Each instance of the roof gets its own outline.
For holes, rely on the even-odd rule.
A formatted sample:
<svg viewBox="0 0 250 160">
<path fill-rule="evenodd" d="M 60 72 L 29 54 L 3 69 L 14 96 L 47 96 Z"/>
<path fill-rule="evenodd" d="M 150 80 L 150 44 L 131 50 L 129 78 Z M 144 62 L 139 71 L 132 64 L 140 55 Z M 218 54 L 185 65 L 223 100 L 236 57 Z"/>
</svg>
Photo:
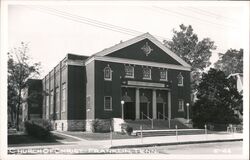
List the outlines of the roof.
<svg viewBox="0 0 250 160">
<path fill-rule="evenodd" d="M 86 61 L 87 61 L 94 57 L 100 57 L 104 56 L 121 49 L 131 45 L 142 40 L 147 39 L 149 40 L 164 51 L 166 53 L 182 65 L 182 66 L 191 68 L 191 65 L 190 65 L 182 59 L 180 57 L 165 46 L 163 44 L 150 34 L 149 33 L 145 33 L 141 35 L 131 39 L 124 42 L 122 42 L 113 46 L 109 48 L 107 48 L 101 51 L 96 53 L 89 57 Z"/>
</svg>

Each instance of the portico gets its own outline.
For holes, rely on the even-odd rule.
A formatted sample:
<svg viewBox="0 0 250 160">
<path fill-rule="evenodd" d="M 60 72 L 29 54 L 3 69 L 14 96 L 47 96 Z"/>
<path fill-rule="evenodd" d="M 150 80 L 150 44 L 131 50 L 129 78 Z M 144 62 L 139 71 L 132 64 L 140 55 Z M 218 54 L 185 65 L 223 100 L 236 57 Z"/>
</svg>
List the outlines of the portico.
<svg viewBox="0 0 250 160">
<path fill-rule="evenodd" d="M 125 81 L 126 83 L 121 86 L 122 92 L 122 99 L 124 103 L 123 111 L 122 111 L 124 119 L 149 119 L 147 118 L 156 119 L 166 119 L 170 118 L 171 120 L 171 93 L 170 86 L 167 82 L 162 83 L 158 83 L 133 81 Z"/>
</svg>

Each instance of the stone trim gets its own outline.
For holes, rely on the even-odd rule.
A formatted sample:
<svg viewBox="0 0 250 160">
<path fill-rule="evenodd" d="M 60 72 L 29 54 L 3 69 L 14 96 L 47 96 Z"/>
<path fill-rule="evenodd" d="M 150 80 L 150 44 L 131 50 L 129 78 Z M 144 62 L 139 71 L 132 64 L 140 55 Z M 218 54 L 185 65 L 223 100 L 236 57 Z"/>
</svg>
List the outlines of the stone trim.
<svg viewBox="0 0 250 160">
<path fill-rule="evenodd" d="M 85 127 L 85 120 L 56 120 L 52 122 L 53 126 L 53 129 L 57 131 L 84 131 Z"/>
</svg>

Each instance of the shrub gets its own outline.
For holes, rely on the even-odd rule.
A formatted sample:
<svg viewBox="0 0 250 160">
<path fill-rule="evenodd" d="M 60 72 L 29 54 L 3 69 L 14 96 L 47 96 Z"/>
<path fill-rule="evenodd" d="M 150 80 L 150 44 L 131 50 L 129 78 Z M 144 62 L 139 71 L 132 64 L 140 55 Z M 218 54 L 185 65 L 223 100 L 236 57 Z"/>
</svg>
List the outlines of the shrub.
<svg viewBox="0 0 250 160">
<path fill-rule="evenodd" d="M 36 119 L 38 120 L 33 120 L 29 122 L 40 126 L 50 131 L 53 129 L 52 125 L 50 121 L 51 120 Z"/>
<path fill-rule="evenodd" d="M 131 135 L 132 131 L 133 133 L 133 128 L 129 126 L 127 126 L 126 131 L 127 134 L 130 135 Z"/>
<path fill-rule="evenodd" d="M 92 132 L 104 133 L 109 132 L 110 132 L 111 122 L 111 120 L 107 119 L 108 120 L 104 119 L 96 119 L 92 121 Z"/>
<path fill-rule="evenodd" d="M 54 140 L 54 139 L 49 129 L 47 128 L 45 128 L 41 126 L 34 123 L 29 123 L 31 122 L 26 121 L 24 125 L 25 125 L 25 127 L 27 134 L 41 140 Z"/>
<path fill-rule="evenodd" d="M 121 126 L 122 130 L 122 132 L 128 134 L 126 135 L 131 135 L 132 131 L 133 133 L 133 128 L 128 125 L 127 123 L 123 123 Z"/>
</svg>

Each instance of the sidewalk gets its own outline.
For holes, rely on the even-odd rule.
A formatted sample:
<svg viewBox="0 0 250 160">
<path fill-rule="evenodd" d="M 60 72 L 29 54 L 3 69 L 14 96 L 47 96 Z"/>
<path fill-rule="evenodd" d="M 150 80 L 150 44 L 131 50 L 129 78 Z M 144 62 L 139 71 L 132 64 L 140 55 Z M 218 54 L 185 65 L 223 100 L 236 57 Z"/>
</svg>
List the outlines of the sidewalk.
<svg viewBox="0 0 250 160">
<path fill-rule="evenodd" d="M 190 135 L 170 136 L 166 136 L 152 137 L 148 137 L 136 139 L 129 139 L 113 140 L 111 146 L 111 141 L 109 141 L 110 145 L 109 144 L 110 148 L 124 148 L 143 147 L 153 146 L 168 145 L 188 144 L 199 143 L 206 143 L 217 142 L 236 141 L 242 141 L 243 139 L 243 134 L 241 133 L 230 133 L 232 134 L 225 133 L 222 133 L 218 134 L 210 134 L 204 135 L 206 134 L 200 135 Z"/>
<path fill-rule="evenodd" d="M 53 148 L 57 147 L 62 148 L 77 148 L 75 149 L 84 148 L 94 148 L 105 149 L 126 148 L 147 147 L 152 146 L 173 145 L 183 144 L 204 143 L 218 142 L 235 141 L 242 141 L 243 139 L 243 134 L 241 133 L 218 133 L 214 134 L 190 135 L 170 136 L 166 136 L 148 137 L 132 139 L 122 139 L 104 140 L 98 140 L 92 141 L 94 140 L 88 141 L 90 140 L 83 139 L 76 137 L 75 138 L 79 140 L 72 143 L 64 143 L 59 145 L 31 146 L 21 146 L 9 147 L 12 148 L 22 148 L 22 149 L 26 148 L 31 148 L 35 149 L 42 148 Z M 75 136 L 69 136 L 72 138 Z"/>
</svg>

